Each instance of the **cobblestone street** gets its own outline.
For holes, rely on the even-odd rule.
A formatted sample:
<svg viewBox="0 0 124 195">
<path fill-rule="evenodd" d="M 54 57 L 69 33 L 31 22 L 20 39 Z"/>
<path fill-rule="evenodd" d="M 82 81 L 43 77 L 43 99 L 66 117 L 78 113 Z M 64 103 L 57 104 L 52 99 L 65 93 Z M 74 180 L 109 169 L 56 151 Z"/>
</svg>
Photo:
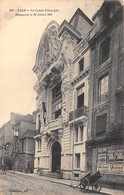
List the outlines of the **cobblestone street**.
<svg viewBox="0 0 124 195">
<path fill-rule="evenodd" d="M 21 174 L 8 173 L 4 174 L 0 174 L 0 195 L 13 195 L 18 194 L 18 195 L 22 194 L 29 195 L 68 195 L 79 195 L 88 194 L 93 195 L 97 194 L 91 191 L 89 191 L 86 193 L 82 192 L 78 189 L 74 189 L 70 186 L 64 185 L 60 183 L 56 183 L 51 181 L 47 181 L 41 177 L 37 175 L 36 176 L 29 174 L 31 175 L 25 174 Z M 115 193 L 110 190 L 110 193 L 107 192 L 109 192 L 109 188 L 108 191 L 103 191 L 103 189 L 101 193 L 97 193 L 99 195 L 112 195 L 116 194 L 120 195 L 124 194 L 120 191 L 115 191 Z"/>
<path fill-rule="evenodd" d="M 49 181 L 42 180 L 41 178 L 34 178 L 26 175 L 19 175 L 11 173 L 6 173 L 8 174 L 0 174 L 0 195 L 13 195 L 17 194 L 19 195 L 21 194 L 30 195 L 28 194 L 33 195 L 67 195 L 72 194 L 70 195 L 75 195 L 75 192 L 77 195 L 79 195 L 83 193 L 79 190 L 71 188 L 71 187 L 60 184 L 53 183 Z"/>
</svg>

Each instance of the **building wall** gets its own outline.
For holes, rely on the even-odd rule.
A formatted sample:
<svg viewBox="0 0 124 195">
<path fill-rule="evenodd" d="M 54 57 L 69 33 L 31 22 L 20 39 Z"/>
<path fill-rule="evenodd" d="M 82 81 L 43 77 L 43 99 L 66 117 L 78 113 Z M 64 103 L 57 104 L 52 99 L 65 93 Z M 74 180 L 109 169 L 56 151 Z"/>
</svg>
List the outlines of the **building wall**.
<svg viewBox="0 0 124 195">
<path fill-rule="evenodd" d="M 93 24 L 85 14 L 83 13 L 82 12 L 80 9 L 78 9 L 70 21 L 70 23 L 77 31 L 81 33 L 82 37 L 83 38 L 91 29 L 91 25 L 93 25 Z"/>
<path fill-rule="evenodd" d="M 14 167 L 14 160 L 15 152 L 18 152 L 18 155 L 21 148 L 18 148 L 18 151 L 16 151 L 18 146 L 19 140 L 23 133 L 28 129 L 32 130 L 35 129 L 35 122 L 32 116 L 33 115 L 26 115 L 26 116 L 19 114 L 15 113 L 11 113 L 10 117 L 10 121 L 9 121 L 3 125 L 0 129 L 0 159 L 5 159 L 6 157 L 7 161 L 6 168 L 8 169 L 12 169 L 12 163 Z M 19 130 L 19 137 L 15 139 L 17 140 L 15 142 L 14 134 L 14 130 Z M 30 146 L 31 149 L 33 153 L 34 151 L 34 143 L 30 143 L 29 147 L 28 145 L 28 151 Z M 15 164 L 16 169 L 20 168 L 19 167 L 19 158 L 17 158 Z M 24 163 L 22 160 L 22 164 Z M 25 149 L 26 151 L 26 148 Z M 1 161 L 2 163 L 2 160 Z"/>
<path fill-rule="evenodd" d="M 36 74 L 38 79 L 36 84 L 34 87 L 37 93 L 36 102 L 37 100 L 36 117 L 36 126 L 37 134 L 35 137 L 35 149 L 34 172 L 40 171 L 42 174 L 46 174 L 50 176 L 57 174 L 58 172 L 62 172 L 63 178 L 71 179 L 74 175 L 75 179 L 85 172 L 86 168 L 86 149 L 85 142 L 87 138 L 87 110 L 88 104 L 89 66 L 89 52 L 88 43 L 89 35 L 84 36 L 92 27 L 92 22 L 87 21 L 83 14 L 79 14 L 79 17 L 77 11 L 74 17 L 70 23 L 64 22 L 62 24 L 59 33 L 58 30 L 58 25 L 53 21 L 48 25 L 43 34 L 41 39 L 36 57 L 36 62 L 33 70 Z M 54 43 L 52 50 L 48 48 L 47 52 L 50 62 L 45 57 L 46 53 L 41 55 L 40 56 L 40 51 L 44 42 L 44 39 L 47 35 L 47 31 L 50 32 L 54 28 L 56 32 L 56 39 L 58 44 Z M 84 92 L 84 105 L 83 102 L 83 94 L 81 103 L 79 103 L 77 99 L 78 94 L 78 88 L 82 85 L 84 85 L 81 94 Z M 83 38 L 78 45 L 77 43 L 79 40 L 79 33 L 75 36 L 71 30 L 71 25 L 71 24 L 76 28 L 74 29 L 81 33 Z M 54 50 L 55 46 L 58 48 L 59 55 L 57 55 L 55 59 L 50 57 L 49 53 Z M 54 93 L 57 95 L 55 91 L 53 94 L 54 89 L 59 90 L 55 88 L 60 81 L 61 83 L 60 92 L 60 96 L 57 96 L 54 100 Z M 58 116 L 52 117 L 52 112 L 58 114 L 53 110 L 58 108 L 61 107 L 61 114 Z M 79 73 L 79 61 L 84 57 L 84 62 L 83 67 Z M 75 140 L 75 133 L 78 126 L 79 132 L 79 140 Z M 82 26 L 82 30 L 84 25 L 86 32 L 79 30 L 79 26 Z M 78 107 L 77 108 L 77 104 L 81 104 L 83 108 Z M 59 46 L 60 42 L 62 45 L 60 50 Z M 77 26 L 74 25 L 76 19 L 77 23 Z M 56 102 L 60 100 L 61 104 Z M 58 157 L 56 160 L 56 155 Z M 56 168 L 59 167 L 59 170 Z"/>
<path fill-rule="evenodd" d="M 122 53 L 123 48 L 122 44 L 123 40 L 123 19 L 122 15 L 123 11 L 123 7 L 119 4 L 112 2 L 110 4 L 104 3 L 100 10 L 95 19 L 95 24 L 98 24 L 93 29 L 91 36 L 92 37 L 89 43 L 90 45 L 91 56 L 90 77 L 89 107 L 89 119 L 88 134 L 87 151 L 88 167 L 93 173 L 98 170 L 102 173 L 104 182 L 120 184 L 124 183 L 123 182 L 123 176 L 124 158 L 123 153 L 124 149 L 123 130 L 124 132 L 123 115 L 124 110 L 123 103 L 123 88 L 124 82 L 122 76 L 123 69 L 122 67 L 123 51 Z M 100 65 L 100 52 L 101 44 L 110 36 L 110 45 L 109 52 L 110 50 L 109 58 Z M 108 76 L 108 87 L 107 96 L 99 101 L 99 97 L 98 97 L 100 89 L 100 81 L 107 72 Z M 113 7 L 117 8 L 113 10 L 118 12 L 116 12 L 110 18 L 108 23 L 103 23 L 105 17 L 103 13 L 108 6 L 110 7 L 110 14 Z M 101 121 L 101 125 L 98 129 L 97 122 L 98 118 L 102 117 L 105 113 L 107 117 L 106 120 L 106 126 L 103 132 L 101 130 L 105 122 Z"/>
<path fill-rule="evenodd" d="M 23 141 L 23 151 L 20 151 L 20 153 L 18 158 L 19 166 L 18 164 L 18 169 L 19 171 L 28 172 L 33 172 L 34 166 L 34 148 L 35 146 L 33 137 L 31 138 L 25 138 L 21 141 Z"/>
<path fill-rule="evenodd" d="M 32 122 L 28 121 L 24 121 L 22 120 L 19 125 L 20 130 L 19 133 L 21 137 L 23 133 L 26 132 L 27 129 L 31 130 L 35 130 L 36 126 L 35 128 L 35 123 L 34 123 L 31 121 Z"/>
</svg>

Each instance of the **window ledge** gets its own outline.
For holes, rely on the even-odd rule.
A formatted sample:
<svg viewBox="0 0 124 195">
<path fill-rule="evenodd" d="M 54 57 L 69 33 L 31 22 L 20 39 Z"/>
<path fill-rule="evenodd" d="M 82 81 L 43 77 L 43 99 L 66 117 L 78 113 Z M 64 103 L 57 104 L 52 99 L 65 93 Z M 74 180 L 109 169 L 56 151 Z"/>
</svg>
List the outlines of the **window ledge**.
<svg viewBox="0 0 124 195">
<path fill-rule="evenodd" d="M 109 63 L 109 62 L 111 58 L 109 57 L 108 59 L 101 63 L 99 63 L 99 66 L 103 66 Z"/>
<path fill-rule="evenodd" d="M 74 142 L 74 145 L 77 145 L 84 144 L 84 141 L 80 141 L 82 142 Z"/>
<path fill-rule="evenodd" d="M 74 168 L 74 171 L 80 171 L 80 168 Z"/>
</svg>

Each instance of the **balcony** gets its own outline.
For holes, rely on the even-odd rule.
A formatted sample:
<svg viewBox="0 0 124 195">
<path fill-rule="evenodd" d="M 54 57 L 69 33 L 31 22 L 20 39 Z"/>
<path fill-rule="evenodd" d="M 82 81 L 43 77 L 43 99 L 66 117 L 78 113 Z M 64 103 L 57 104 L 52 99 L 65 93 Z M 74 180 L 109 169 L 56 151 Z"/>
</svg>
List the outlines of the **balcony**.
<svg viewBox="0 0 124 195">
<path fill-rule="evenodd" d="M 59 118 L 52 120 L 45 126 L 44 127 L 44 132 L 47 131 L 55 130 L 61 128 L 62 128 L 62 116 L 59 116 Z"/>
<path fill-rule="evenodd" d="M 85 106 L 83 106 L 69 113 L 69 121 L 71 121 L 84 115 L 87 116 L 88 116 L 88 114 L 87 107 Z"/>
</svg>

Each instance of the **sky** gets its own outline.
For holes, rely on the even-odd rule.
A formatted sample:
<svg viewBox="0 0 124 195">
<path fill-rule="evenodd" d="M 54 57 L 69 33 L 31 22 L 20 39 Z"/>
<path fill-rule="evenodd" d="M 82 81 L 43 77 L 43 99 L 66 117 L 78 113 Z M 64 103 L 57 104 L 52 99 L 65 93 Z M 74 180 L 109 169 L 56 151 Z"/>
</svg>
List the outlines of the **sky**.
<svg viewBox="0 0 124 195">
<path fill-rule="evenodd" d="M 77 9 L 80 8 L 90 19 L 101 6 L 104 0 L 48 0 L 50 1 L 45 0 L 0 0 L 0 127 L 5 123 L 10 120 L 10 113 L 13 112 L 23 114 L 31 114 L 36 108 L 36 93 L 33 88 L 35 84 L 37 79 L 35 73 L 31 70 L 35 64 L 35 60 L 38 47 L 40 40 L 45 29 L 48 24 L 53 20 L 54 20 L 60 24 L 65 20 L 69 21 Z M 55 12 L 45 12 L 46 9 L 55 10 Z M 48 15 L 45 13 L 52 13 L 52 15 Z M 24 14 L 23 16 L 19 16 L 18 14 Z"/>
</svg>

